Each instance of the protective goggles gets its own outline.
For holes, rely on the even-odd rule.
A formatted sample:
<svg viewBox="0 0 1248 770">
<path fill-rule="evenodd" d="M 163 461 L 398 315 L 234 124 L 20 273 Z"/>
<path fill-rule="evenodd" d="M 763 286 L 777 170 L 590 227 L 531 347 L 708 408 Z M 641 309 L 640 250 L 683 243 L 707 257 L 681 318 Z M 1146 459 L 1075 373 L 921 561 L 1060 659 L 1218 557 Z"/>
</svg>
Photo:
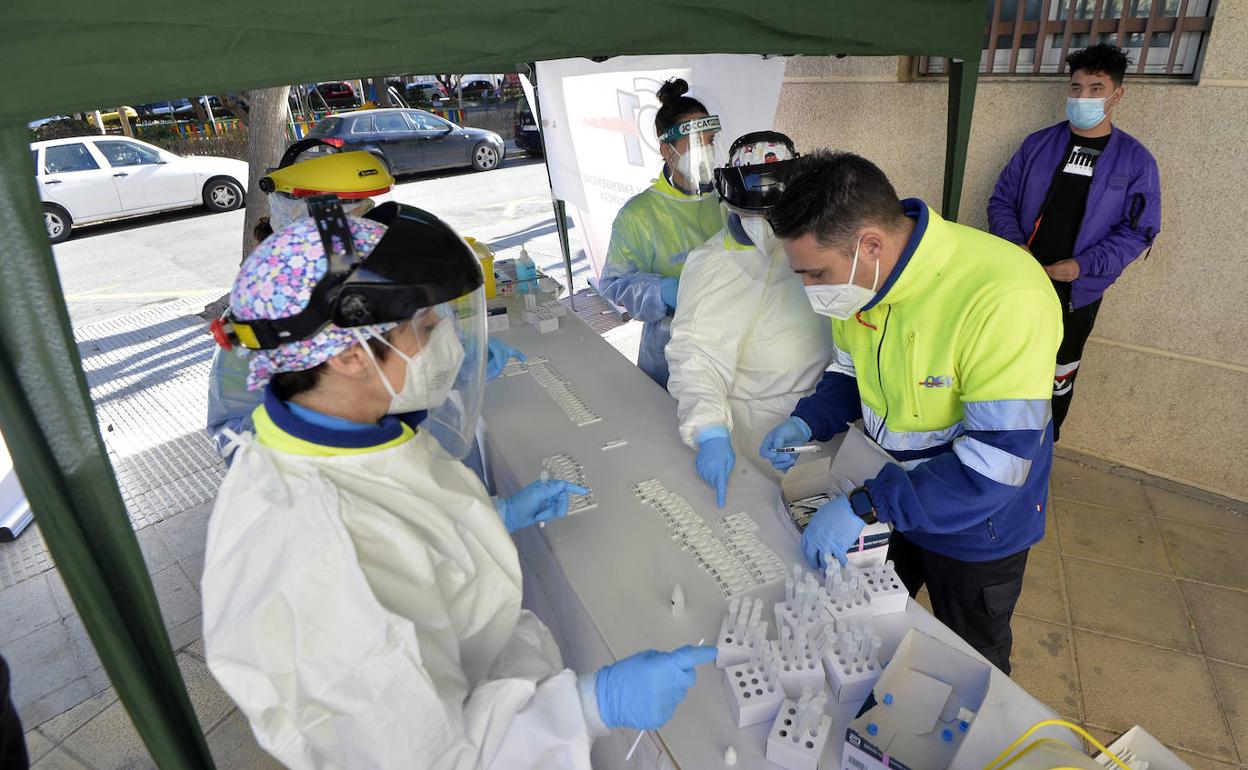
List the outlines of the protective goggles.
<svg viewBox="0 0 1248 770">
<path fill-rule="evenodd" d="M 786 182 L 794 167 L 795 159 L 753 165 L 718 168 L 714 171 L 715 190 L 724 203 L 733 208 L 748 212 L 764 212 L 776 205 L 784 193 Z"/>
<path fill-rule="evenodd" d="M 331 322 L 342 329 L 408 320 L 419 310 L 456 300 L 484 285 L 480 264 L 472 251 L 456 232 L 434 215 L 420 209 L 391 202 L 380 205 L 365 216 L 388 227 L 386 233 L 370 253 L 362 258 L 356 254 L 347 218 L 337 197 L 326 196 L 308 199 L 309 212 L 316 222 L 328 263 L 328 270 L 314 288 L 307 307 L 293 316 L 279 319 L 240 320 L 229 310 L 211 326 L 216 342 L 228 350 L 236 343 L 250 349 L 273 349 L 285 343 L 310 338 Z"/>
<path fill-rule="evenodd" d="M 719 132 L 721 128 L 720 120 L 717 115 L 708 115 L 708 116 L 687 120 L 672 126 L 659 137 L 660 141 L 667 143 L 674 143 L 685 137 L 701 134 L 714 134 Z"/>
</svg>

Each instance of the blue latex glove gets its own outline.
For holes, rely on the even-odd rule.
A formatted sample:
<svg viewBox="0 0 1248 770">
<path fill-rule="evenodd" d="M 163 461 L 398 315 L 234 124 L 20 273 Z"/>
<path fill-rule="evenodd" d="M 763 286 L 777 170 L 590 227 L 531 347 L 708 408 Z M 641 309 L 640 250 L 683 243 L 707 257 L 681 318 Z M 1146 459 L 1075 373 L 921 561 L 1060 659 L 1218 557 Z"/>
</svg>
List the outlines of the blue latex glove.
<svg viewBox="0 0 1248 770">
<path fill-rule="evenodd" d="M 486 370 L 487 380 L 495 380 L 501 375 L 509 360 L 513 358 L 519 361 L 527 361 L 527 356 L 520 351 L 500 340 L 490 337 L 487 344 L 487 361 Z"/>
<path fill-rule="evenodd" d="M 735 464 L 735 454 L 731 444 L 727 428 L 720 426 L 711 426 L 700 431 L 696 439 L 700 447 L 696 460 L 696 469 L 701 479 L 716 491 L 718 507 L 723 508 L 726 501 L 726 494 L 731 472 Z"/>
<path fill-rule="evenodd" d="M 498 507 L 508 532 L 512 533 L 537 523 L 566 516 L 569 505 L 568 494 L 585 495 L 590 491 L 575 484 L 559 480 L 542 481 L 538 480 L 528 485 L 509 498 L 499 498 Z"/>
<path fill-rule="evenodd" d="M 842 566 L 846 563 L 848 549 L 855 543 L 865 525 L 864 521 L 854 512 L 847 496 L 841 495 L 819 508 L 813 515 L 801 538 L 801 545 L 806 559 L 811 566 L 823 569 L 827 566 L 826 557 L 830 552 Z"/>
<path fill-rule="evenodd" d="M 674 310 L 676 306 L 678 291 L 679 278 L 675 277 L 664 277 L 660 279 L 660 292 L 662 300 L 667 307 Z"/>
<path fill-rule="evenodd" d="M 801 445 L 807 443 L 811 440 L 811 430 L 805 422 L 797 417 L 791 416 L 771 430 L 764 439 L 760 447 L 759 453 L 762 458 L 769 461 L 774 468 L 784 472 L 796 463 L 796 456 L 792 454 L 777 452 L 777 448 Z"/>
<path fill-rule="evenodd" d="M 636 654 L 599 670 L 595 679 L 595 693 L 602 722 L 609 728 L 626 727 L 641 730 L 656 730 L 667 722 L 696 680 L 695 667 L 716 660 L 716 647 L 688 645 L 668 653 L 650 650 Z"/>
</svg>

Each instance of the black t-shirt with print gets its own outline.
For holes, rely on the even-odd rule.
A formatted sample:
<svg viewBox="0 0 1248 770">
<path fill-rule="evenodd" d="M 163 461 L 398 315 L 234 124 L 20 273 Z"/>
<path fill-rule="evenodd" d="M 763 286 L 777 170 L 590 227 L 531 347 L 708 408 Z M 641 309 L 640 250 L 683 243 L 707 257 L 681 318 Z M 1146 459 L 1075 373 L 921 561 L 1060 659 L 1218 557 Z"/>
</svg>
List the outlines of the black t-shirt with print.
<svg viewBox="0 0 1248 770">
<path fill-rule="evenodd" d="M 1030 244 L 1030 251 L 1043 266 L 1073 257 L 1073 251 L 1085 211 L 1093 171 L 1098 158 L 1108 143 L 1110 135 L 1097 138 L 1078 137 L 1072 131 L 1063 161 L 1056 170 L 1038 228 Z M 1065 306 L 1069 297 L 1070 283 L 1054 281 L 1054 285 Z"/>
<path fill-rule="evenodd" d="M 1094 167 L 1099 156 L 1108 143 L 1110 135 L 1093 139 L 1078 137 L 1072 133 L 1063 161 L 1055 171 L 1040 224 L 1031 243 L 1031 251 L 1044 266 L 1073 256 L 1073 250 L 1085 210 Z"/>
</svg>

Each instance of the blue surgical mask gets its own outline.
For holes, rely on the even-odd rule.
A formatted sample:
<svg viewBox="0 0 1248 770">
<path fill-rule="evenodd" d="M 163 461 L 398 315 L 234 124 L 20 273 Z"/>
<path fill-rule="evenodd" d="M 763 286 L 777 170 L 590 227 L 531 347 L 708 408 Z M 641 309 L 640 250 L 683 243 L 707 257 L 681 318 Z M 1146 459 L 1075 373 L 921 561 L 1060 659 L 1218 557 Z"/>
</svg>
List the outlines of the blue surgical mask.
<svg viewBox="0 0 1248 770">
<path fill-rule="evenodd" d="M 1066 115 L 1071 124 L 1076 128 L 1082 130 L 1089 130 L 1102 122 L 1106 118 L 1105 105 L 1106 98 L 1082 98 L 1066 97 Z"/>
</svg>

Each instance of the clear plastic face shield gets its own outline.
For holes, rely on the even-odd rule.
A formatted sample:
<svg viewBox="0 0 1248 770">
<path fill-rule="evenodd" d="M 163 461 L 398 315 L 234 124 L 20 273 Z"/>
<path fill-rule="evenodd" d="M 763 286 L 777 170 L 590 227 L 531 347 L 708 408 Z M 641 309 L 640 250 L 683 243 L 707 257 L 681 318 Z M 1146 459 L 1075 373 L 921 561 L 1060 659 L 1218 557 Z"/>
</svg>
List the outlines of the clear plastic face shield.
<svg viewBox="0 0 1248 770">
<path fill-rule="evenodd" d="M 714 189 L 714 170 L 724 164 L 725 155 L 714 141 L 720 130 L 720 121 L 717 115 L 709 115 L 683 121 L 669 128 L 660 138 L 664 148 L 664 158 L 673 174 L 673 181 L 687 193 L 700 197 L 712 193 Z"/>
<path fill-rule="evenodd" d="M 275 192 L 268 195 L 270 210 L 270 225 L 275 232 L 291 224 L 297 220 L 311 215 L 307 205 L 307 198 L 293 197 L 283 192 Z M 380 202 L 372 197 L 361 199 L 340 199 L 344 212 L 349 216 L 362 217 Z M 387 192 L 382 198 L 388 198 L 391 193 Z"/>
<path fill-rule="evenodd" d="M 461 298 L 418 311 L 412 318 L 383 335 L 362 328 L 356 332 L 391 398 L 390 415 L 426 411 L 426 416 L 419 426 L 434 436 L 439 447 L 450 457 L 461 459 L 467 455 L 473 443 L 484 396 L 486 353 L 486 330 L 483 289 L 478 289 Z M 381 365 L 364 341 L 371 336 L 390 348 L 390 356 L 402 359 L 405 364 L 404 378 L 399 390 L 384 376 Z"/>
</svg>

